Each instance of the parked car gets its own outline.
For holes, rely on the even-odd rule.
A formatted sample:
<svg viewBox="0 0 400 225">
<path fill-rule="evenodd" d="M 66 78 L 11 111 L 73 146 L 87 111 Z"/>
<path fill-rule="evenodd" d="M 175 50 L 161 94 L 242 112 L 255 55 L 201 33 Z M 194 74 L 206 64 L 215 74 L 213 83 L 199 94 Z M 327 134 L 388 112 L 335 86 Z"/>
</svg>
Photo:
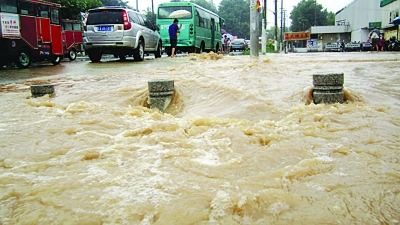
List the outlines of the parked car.
<svg viewBox="0 0 400 225">
<path fill-rule="evenodd" d="M 158 58 L 162 56 L 162 43 L 158 26 L 147 20 L 145 16 L 136 11 L 122 7 L 105 6 L 89 10 L 84 29 L 84 44 L 85 54 L 87 54 L 92 62 L 99 62 L 101 59 L 103 54 L 111 54 L 118 57 L 123 61 L 128 56 L 133 56 L 136 61 L 143 61 L 145 54 L 154 53 L 155 57 Z"/>
<path fill-rule="evenodd" d="M 245 40 L 246 44 L 247 42 L 248 48 L 250 48 L 250 40 L 245 39 L 247 40 Z"/>
<path fill-rule="evenodd" d="M 244 51 L 248 49 L 248 45 L 246 41 L 244 40 L 246 39 L 235 39 L 231 41 L 231 51 L 235 51 L 237 50 Z"/>
</svg>

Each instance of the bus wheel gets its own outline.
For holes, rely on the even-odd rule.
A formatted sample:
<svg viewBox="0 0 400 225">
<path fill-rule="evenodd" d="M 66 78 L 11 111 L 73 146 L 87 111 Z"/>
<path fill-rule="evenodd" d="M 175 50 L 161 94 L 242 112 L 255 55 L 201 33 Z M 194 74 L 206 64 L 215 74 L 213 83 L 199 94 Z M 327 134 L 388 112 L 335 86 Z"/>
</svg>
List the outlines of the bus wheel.
<svg viewBox="0 0 400 225">
<path fill-rule="evenodd" d="M 71 61 L 74 61 L 76 58 L 77 57 L 75 49 L 71 49 L 69 52 L 68 57 Z"/>
<path fill-rule="evenodd" d="M 202 54 L 202 52 L 204 52 L 205 47 L 204 46 L 204 42 L 202 42 L 200 46 L 200 48 L 198 48 L 196 53 Z"/>
<path fill-rule="evenodd" d="M 57 65 L 60 64 L 61 60 L 61 58 L 62 57 L 58 56 L 55 55 L 51 57 L 51 62 L 53 65 Z"/>
<path fill-rule="evenodd" d="M 102 57 L 102 56 L 101 52 L 93 51 L 94 52 L 90 52 L 89 55 L 89 59 L 93 62 L 98 63 L 96 62 L 100 62 L 100 61 Z"/>
<path fill-rule="evenodd" d="M 139 40 L 138 46 L 137 47 L 134 52 L 134 56 L 133 54 L 135 60 L 138 61 L 143 61 L 144 59 L 144 48 L 142 40 Z"/>
<path fill-rule="evenodd" d="M 157 49 L 155 53 L 155 58 L 160 58 L 162 54 L 162 45 L 160 41 L 158 44 L 158 45 Z"/>
<path fill-rule="evenodd" d="M 30 56 L 28 52 L 25 50 L 21 50 L 23 51 L 20 51 L 18 56 L 17 61 L 16 63 L 18 67 L 22 69 L 27 68 L 30 66 L 31 62 Z"/>
</svg>

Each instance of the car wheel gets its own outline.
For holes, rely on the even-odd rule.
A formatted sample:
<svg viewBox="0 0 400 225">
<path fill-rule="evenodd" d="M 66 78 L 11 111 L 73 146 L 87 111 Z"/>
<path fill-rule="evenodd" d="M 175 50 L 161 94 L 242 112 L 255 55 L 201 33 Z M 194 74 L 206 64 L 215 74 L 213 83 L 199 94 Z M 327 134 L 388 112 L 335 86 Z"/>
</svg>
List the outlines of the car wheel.
<svg viewBox="0 0 400 225">
<path fill-rule="evenodd" d="M 101 52 L 90 52 L 89 55 L 89 59 L 93 62 L 98 63 L 96 62 L 100 62 L 100 61 L 102 57 L 102 56 Z"/>
<path fill-rule="evenodd" d="M 59 56 L 54 55 L 52 56 L 51 57 L 51 63 L 54 65 L 56 65 L 60 64 L 61 61 L 61 57 Z"/>
<path fill-rule="evenodd" d="M 74 61 L 76 58 L 77 57 L 75 49 L 71 49 L 69 52 L 68 57 L 71 61 Z"/>
<path fill-rule="evenodd" d="M 21 51 L 20 51 L 17 58 L 17 62 L 16 63 L 18 67 L 22 69 L 27 68 L 30 66 L 31 62 L 30 56 L 28 52 L 29 51 L 23 50 Z"/>
<path fill-rule="evenodd" d="M 120 54 L 119 57 L 121 61 L 125 61 L 126 59 L 126 55 L 122 54 Z"/>
<path fill-rule="evenodd" d="M 142 40 L 139 40 L 138 46 L 137 47 L 134 52 L 134 59 L 137 61 L 143 61 L 144 59 L 144 48 Z"/>
<path fill-rule="evenodd" d="M 155 53 L 155 58 L 160 58 L 162 54 L 162 44 L 160 41 L 158 44 L 157 51 Z"/>
<path fill-rule="evenodd" d="M 5 60 L 1 59 L 0 60 L 0 70 L 4 68 L 3 67 L 7 66 L 6 65 L 6 60 L 4 59 Z"/>
</svg>

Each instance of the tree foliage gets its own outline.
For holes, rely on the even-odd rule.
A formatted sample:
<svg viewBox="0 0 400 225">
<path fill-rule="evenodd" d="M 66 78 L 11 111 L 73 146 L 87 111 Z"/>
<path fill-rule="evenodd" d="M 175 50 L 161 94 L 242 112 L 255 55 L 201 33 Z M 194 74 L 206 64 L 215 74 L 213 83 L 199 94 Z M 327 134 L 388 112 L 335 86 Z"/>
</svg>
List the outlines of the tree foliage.
<svg viewBox="0 0 400 225">
<path fill-rule="evenodd" d="M 204 8 L 209 10 L 215 13 L 218 13 L 218 11 L 213 1 L 211 0 L 212 1 L 204 0 L 191 0 L 189 1 L 203 7 Z"/>
<path fill-rule="evenodd" d="M 117 0 L 100 0 L 104 6 L 121 6 L 125 7 L 130 8 L 127 1 Z"/>
<path fill-rule="evenodd" d="M 219 7 L 219 15 L 224 18 L 226 23 L 222 28 L 233 35 L 237 36 L 241 38 L 250 38 L 250 0 L 221 0 Z"/>
<path fill-rule="evenodd" d="M 105 5 L 114 6 L 118 6 L 129 7 L 127 1 L 119 0 L 50 0 L 48 1 L 60 4 L 61 4 L 62 8 L 62 18 L 67 19 L 73 19 L 80 20 L 81 18 L 81 13 L 87 12 L 87 10 L 93 8 Z"/>
<path fill-rule="evenodd" d="M 323 8 L 322 4 L 317 4 L 316 0 L 302 0 L 295 6 L 290 14 L 290 18 L 292 21 L 291 26 L 291 30 L 295 32 L 298 31 L 303 31 L 308 30 L 312 26 L 319 26 L 334 25 L 335 16 L 333 12 L 328 12 L 326 8 Z"/>
<path fill-rule="evenodd" d="M 48 0 L 51 2 L 61 4 L 62 8 L 62 18 L 65 19 L 72 19 L 81 20 L 81 12 L 85 12 L 89 9 L 104 5 L 98 0 Z"/>
</svg>

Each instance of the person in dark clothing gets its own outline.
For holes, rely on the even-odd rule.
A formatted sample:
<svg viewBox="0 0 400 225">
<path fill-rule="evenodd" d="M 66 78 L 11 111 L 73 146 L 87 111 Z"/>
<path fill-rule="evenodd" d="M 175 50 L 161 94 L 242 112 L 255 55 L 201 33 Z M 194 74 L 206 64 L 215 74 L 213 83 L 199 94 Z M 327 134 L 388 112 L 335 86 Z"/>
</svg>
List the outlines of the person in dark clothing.
<svg viewBox="0 0 400 225">
<path fill-rule="evenodd" d="M 169 32 L 171 47 L 171 57 L 176 57 L 175 52 L 177 44 L 178 33 L 182 26 L 182 23 L 178 28 L 178 19 L 174 19 L 173 24 L 172 23 L 169 27 Z"/>
<path fill-rule="evenodd" d="M 379 49 L 380 51 L 384 51 L 385 49 L 385 45 L 386 41 L 382 35 L 381 36 L 378 42 Z"/>
<path fill-rule="evenodd" d="M 377 53 L 379 51 L 379 47 L 378 44 L 380 36 L 380 32 L 375 26 L 374 29 L 369 33 L 369 37 L 372 44 L 372 48 L 375 49 L 376 49 Z"/>
</svg>

